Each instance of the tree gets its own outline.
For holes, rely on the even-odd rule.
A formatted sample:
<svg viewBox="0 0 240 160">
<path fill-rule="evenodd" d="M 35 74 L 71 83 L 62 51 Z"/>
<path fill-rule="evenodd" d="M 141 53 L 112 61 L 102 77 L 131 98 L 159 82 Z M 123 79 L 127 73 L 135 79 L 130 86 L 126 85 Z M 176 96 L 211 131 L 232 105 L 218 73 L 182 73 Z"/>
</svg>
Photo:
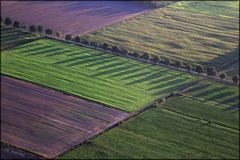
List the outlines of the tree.
<svg viewBox="0 0 240 160">
<path fill-rule="evenodd" d="M 31 25 L 30 28 L 31 33 L 32 32 L 36 32 L 37 30 L 36 26 L 35 25 Z"/>
<path fill-rule="evenodd" d="M 67 41 L 71 41 L 72 40 L 72 36 L 69 34 L 68 33 L 65 37 L 66 42 Z"/>
<path fill-rule="evenodd" d="M 235 74 L 232 78 L 232 80 L 234 83 L 238 83 L 239 79 L 240 78 L 236 75 Z"/>
<path fill-rule="evenodd" d="M 83 44 L 88 45 L 91 43 L 87 40 L 85 38 L 82 42 Z"/>
<path fill-rule="evenodd" d="M 225 79 L 226 77 L 226 73 L 221 73 L 220 76 L 221 79 Z"/>
<path fill-rule="evenodd" d="M 12 20 L 8 17 L 6 18 L 4 23 L 6 24 L 4 25 L 8 25 L 7 26 L 12 24 Z"/>
<path fill-rule="evenodd" d="M 13 26 L 13 27 L 18 28 L 20 27 L 20 23 L 18 21 L 14 21 Z"/>
<path fill-rule="evenodd" d="M 39 25 L 37 26 L 37 30 L 40 34 L 43 30 L 43 26 Z"/>
<path fill-rule="evenodd" d="M 119 53 L 121 51 L 119 47 L 120 46 L 113 46 L 112 49 L 113 52 L 118 52 Z"/>
<path fill-rule="evenodd" d="M 126 49 L 123 49 L 122 52 L 123 55 L 128 55 L 129 53 L 130 52 Z"/>
<path fill-rule="evenodd" d="M 80 43 L 81 40 L 79 36 L 76 36 L 75 38 L 75 42 Z"/>
<path fill-rule="evenodd" d="M 171 63 L 170 59 L 166 58 L 164 58 L 164 61 L 163 61 L 165 65 L 170 65 Z"/>
<path fill-rule="evenodd" d="M 143 57 L 145 60 L 149 60 L 150 59 L 150 55 L 149 54 L 145 52 L 143 55 Z"/>
<path fill-rule="evenodd" d="M 199 73 L 199 74 L 203 72 L 203 67 L 201 65 L 197 65 L 199 66 L 196 66 L 196 72 Z"/>
<path fill-rule="evenodd" d="M 53 33 L 51 29 L 47 29 L 45 32 L 47 33 L 45 34 L 52 35 L 52 33 Z"/>
<path fill-rule="evenodd" d="M 153 62 L 158 63 L 160 61 L 160 57 L 158 55 L 154 55 L 153 58 Z"/>
<path fill-rule="evenodd" d="M 178 68 L 183 66 L 183 65 L 182 61 L 178 60 L 175 62 L 175 66 Z"/>
<path fill-rule="evenodd" d="M 98 43 L 96 42 L 92 42 L 92 46 L 96 47 L 94 48 L 98 47 Z M 108 49 L 109 49 L 109 48 L 108 47 Z"/>
<path fill-rule="evenodd" d="M 216 76 L 216 68 L 214 67 L 210 67 L 208 68 L 207 69 L 207 75 L 210 76 Z"/>
<path fill-rule="evenodd" d="M 62 32 L 56 32 L 56 37 L 59 37 L 60 38 L 62 34 L 60 33 Z"/>
<path fill-rule="evenodd" d="M 102 47 L 103 49 L 107 50 L 109 48 L 109 44 L 106 42 L 105 42 Z"/>
<path fill-rule="evenodd" d="M 139 58 L 139 54 L 136 52 L 134 52 L 133 55 L 134 57 Z"/>
<path fill-rule="evenodd" d="M 189 63 L 186 67 L 186 68 L 188 71 L 189 73 L 192 69 L 192 65 L 190 64 Z"/>
</svg>

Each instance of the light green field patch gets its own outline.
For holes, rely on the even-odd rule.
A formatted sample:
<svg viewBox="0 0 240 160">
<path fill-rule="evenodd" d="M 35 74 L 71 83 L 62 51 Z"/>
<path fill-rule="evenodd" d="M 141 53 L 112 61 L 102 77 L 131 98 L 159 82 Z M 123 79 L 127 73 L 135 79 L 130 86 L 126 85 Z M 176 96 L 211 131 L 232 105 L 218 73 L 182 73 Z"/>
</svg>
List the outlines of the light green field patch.
<svg viewBox="0 0 240 160">
<path fill-rule="evenodd" d="M 188 74 L 167 69 L 160 67 L 142 63 L 132 60 L 115 56 L 98 51 L 51 40 L 39 40 L 15 48 L 4 52 L 2 52 L 1 63 L 1 69 L 2 73 L 37 83 L 53 88 L 64 91 L 118 108 L 128 111 L 134 111 L 140 108 L 154 100 L 160 97 L 168 94 L 182 87 L 196 78 Z"/>
<path fill-rule="evenodd" d="M 132 159 L 215 159 L 235 159 L 239 158 L 239 112 L 226 111 L 214 105 L 209 104 L 183 97 L 177 97 L 165 102 L 158 107 L 143 113 L 135 118 L 130 120 L 124 124 L 109 131 L 99 136 L 87 144 L 82 145 L 61 156 L 60 159 L 112 159 L 110 158 L 121 159 L 125 158 Z M 223 126 L 218 124 L 225 124 Z"/>
</svg>

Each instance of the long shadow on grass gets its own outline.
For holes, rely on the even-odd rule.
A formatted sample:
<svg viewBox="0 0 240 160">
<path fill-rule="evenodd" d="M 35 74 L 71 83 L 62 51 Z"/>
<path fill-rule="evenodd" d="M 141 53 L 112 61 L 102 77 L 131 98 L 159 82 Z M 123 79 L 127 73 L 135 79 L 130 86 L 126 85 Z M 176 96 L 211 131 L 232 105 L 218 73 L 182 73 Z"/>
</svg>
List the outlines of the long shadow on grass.
<svg viewBox="0 0 240 160">
<path fill-rule="evenodd" d="M 51 49 L 47 48 L 47 49 L 36 52 L 29 54 L 27 55 L 30 56 L 34 56 L 38 55 L 45 54 L 49 53 L 54 52 L 54 53 L 58 51 L 62 51 L 64 49 L 60 48 L 52 48 L 51 46 Z"/>
<path fill-rule="evenodd" d="M 45 50 L 46 48 L 50 49 L 48 48 L 56 48 L 53 46 L 47 46 L 40 44 L 38 44 L 37 47 L 36 47 L 29 49 L 27 48 L 27 50 L 19 52 L 19 54 L 30 53 L 34 53 L 38 51 Z M 27 45 L 22 48 L 30 47 Z M 18 47 L 17 49 L 19 49 Z"/>
<path fill-rule="evenodd" d="M 220 102 L 221 104 L 225 104 L 226 105 L 230 103 L 232 103 L 238 101 L 239 101 L 239 97 L 237 94 L 236 96 L 229 98 L 226 99 Z"/>
<path fill-rule="evenodd" d="M 36 43 L 29 43 L 26 45 L 24 45 L 16 47 L 15 49 L 25 49 L 26 47 L 30 48 L 34 47 L 33 48 L 36 46 L 38 46 L 42 47 L 42 44 Z M 46 46 L 45 47 L 46 49 Z M 48 47 L 49 47 L 49 46 L 48 45 Z M 44 47 L 43 46 L 43 48 L 44 48 Z M 36 49 L 35 48 L 35 50 L 36 50 Z M 34 50 L 33 49 L 33 51 L 34 51 Z"/>
<path fill-rule="evenodd" d="M 185 91 L 185 93 L 189 93 L 201 90 L 203 90 L 209 87 L 210 86 L 212 85 L 210 84 L 201 84 L 199 85 L 198 85 Z"/>
<path fill-rule="evenodd" d="M 129 64 L 129 65 L 118 67 L 111 69 L 105 70 L 96 74 L 92 75 L 92 77 L 96 77 L 110 74 L 114 73 L 127 69 L 134 67 L 134 64 Z"/>
<path fill-rule="evenodd" d="M 110 62 L 116 61 L 116 59 L 112 59 L 112 57 L 107 57 L 103 59 L 96 60 L 95 63 L 90 63 L 92 64 L 85 65 L 85 67 L 92 67 L 100 65 L 109 63 Z"/>
<path fill-rule="evenodd" d="M 219 94 L 212 96 L 208 98 L 207 97 L 205 101 L 209 101 L 218 100 L 224 98 L 225 97 L 232 96 L 236 93 L 230 91 L 227 91 L 223 92 Z"/>
<path fill-rule="evenodd" d="M 205 92 L 205 90 L 197 94 L 192 95 L 195 97 L 207 97 L 209 95 L 216 93 L 225 89 L 226 88 L 228 87 L 226 86 L 224 87 L 216 87 L 209 90 L 206 90 Z"/>
<path fill-rule="evenodd" d="M 88 63 L 92 62 L 96 62 L 96 61 L 104 59 L 104 57 L 103 56 L 99 54 L 94 54 L 96 55 L 90 55 L 82 56 L 82 57 L 78 59 L 79 60 L 75 62 L 67 65 L 67 67 L 69 67 L 79 65 L 81 64 L 82 65 L 86 63 L 88 64 Z"/>
<path fill-rule="evenodd" d="M 184 79 L 172 79 L 168 81 L 164 81 L 158 85 L 155 86 L 148 89 L 148 91 L 159 89 L 164 88 L 167 86 L 172 86 L 170 85 L 178 84 L 187 80 Z"/>
<path fill-rule="evenodd" d="M 135 80 L 127 84 L 130 85 L 131 85 L 146 82 L 144 81 L 148 81 L 161 76 L 163 73 L 164 72 L 169 72 L 167 71 L 157 71 L 153 72 L 149 71 L 149 74 L 144 76 L 143 78 Z"/>
</svg>

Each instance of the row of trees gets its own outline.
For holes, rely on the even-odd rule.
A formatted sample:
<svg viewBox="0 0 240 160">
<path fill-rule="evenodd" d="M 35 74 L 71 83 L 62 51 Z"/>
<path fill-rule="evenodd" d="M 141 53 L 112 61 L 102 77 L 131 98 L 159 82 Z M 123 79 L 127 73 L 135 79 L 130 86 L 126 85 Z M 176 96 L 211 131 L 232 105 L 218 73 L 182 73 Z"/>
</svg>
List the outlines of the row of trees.
<svg viewBox="0 0 240 160">
<path fill-rule="evenodd" d="M 207 67 L 206 69 L 201 65 L 195 65 L 194 67 L 190 64 L 185 64 L 180 60 L 173 61 L 170 59 L 166 57 L 161 57 L 157 55 L 153 55 L 145 52 L 146 53 L 141 53 L 141 54 L 137 52 L 130 53 L 127 49 L 123 49 L 116 45 L 112 46 L 108 43 L 106 42 L 101 44 L 96 42 L 91 42 L 88 40 L 77 36 L 74 38 L 69 34 L 68 34 L 64 37 L 66 41 L 72 41 L 77 43 L 81 43 L 85 45 L 90 45 L 97 48 L 97 47 L 106 50 L 121 54 L 125 56 L 132 56 L 138 59 L 144 59 L 150 62 L 157 64 L 161 63 L 167 65 L 175 66 L 177 68 L 182 68 L 186 69 L 190 72 L 191 71 L 195 71 L 200 74 L 206 71 L 207 75 L 210 76 L 217 76 L 217 71 L 215 67 Z M 42 25 L 34 26 L 36 25 L 32 25 L 29 27 L 29 31 L 34 33 L 35 32 L 42 33 L 44 29 Z M 20 28 L 20 23 L 17 21 L 12 22 L 12 20 L 11 19 L 7 17 L 4 22 L 6 26 L 13 24 L 13 27 L 18 28 Z M 239 79 L 240 78 L 236 75 L 235 74 L 232 78 L 233 83 L 238 83 Z M 53 35 L 53 31 L 50 29 L 45 29 L 45 34 L 49 35 Z M 218 76 L 222 79 L 224 79 L 227 77 L 226 73 L 222 73 Z M 57 32 L 56 31 L 55 36 L 61 38 L 62 36 L 61 32 Z M 2 17 L 0 21 L 3 21 Z"/>
</svg>

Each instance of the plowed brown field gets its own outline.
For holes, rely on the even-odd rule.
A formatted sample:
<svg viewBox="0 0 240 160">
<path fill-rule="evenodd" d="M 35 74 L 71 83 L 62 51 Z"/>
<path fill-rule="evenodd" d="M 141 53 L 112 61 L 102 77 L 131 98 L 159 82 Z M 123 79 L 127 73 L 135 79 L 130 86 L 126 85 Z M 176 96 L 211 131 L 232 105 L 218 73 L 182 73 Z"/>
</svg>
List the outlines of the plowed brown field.
<svg viewBox="0 0 240 160">
<path fill-rule="evenodd" d="M 129 116 L 127 113 L 110 108 L 101 106 L 75 97 L 62 94 L 55 91 L 39 87 L 29 83 L 3 76 L 1 76 L 1 141 L 47 158 L 53 158 L 87 139 L 92 137 L 110 127 Z"/>
<path fill-rule="evenodd" d="M 111 1 L 56 1 L 58 2 L 50 1 L 24 1 L 2 1 L 1 15 L 4 17 L 10 17 L 19 21 L 26 24 L 40 24 L 52 29 L 55 31 L 59 31 L 67 34 L 67 33 L 75 35 L 85 33 L 120 21 L 124 19 L 132 17 L 151 9 L 147 7 L 139 4 L 132 4 L 131 2 Z"/>
</svg>

